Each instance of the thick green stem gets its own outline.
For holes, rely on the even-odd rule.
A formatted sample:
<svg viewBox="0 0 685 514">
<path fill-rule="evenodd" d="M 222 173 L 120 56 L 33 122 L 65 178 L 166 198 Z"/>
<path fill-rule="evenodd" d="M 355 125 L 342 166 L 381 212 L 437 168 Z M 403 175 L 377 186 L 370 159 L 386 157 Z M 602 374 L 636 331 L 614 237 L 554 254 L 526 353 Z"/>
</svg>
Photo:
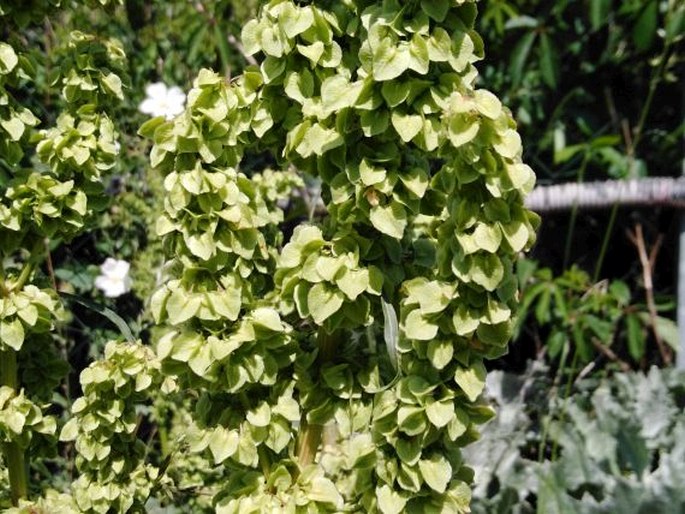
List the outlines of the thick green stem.
<svg viewBox="0 0 685 514">
<path fill-rule="evenodd" d="M 301 470 L 314 462 L 317 451 L 322 441 L 323 425 L 308 423 L 306 419 L 306 413 L 303 413 L 301 422 L 300 435 L 297 451 L 297 461 Z M 318 335 L 319 356 L 316 363 L 320 367 L 325 363 L 331 360 L 337 348 L 337 332 L 330 334 L 321 328 Z"/>
<path fill-rule="evenodd" d="M 3 452 L 5 459 L 5 463 L 8 469 L 12 502 L 14 506 L 18 505 L 19 500 L 28 496 L 28 484 L 27 467 L 24 452 L 17 443 L 7 443 L 3 445 Z M 0 352 L 0 381 L 2 385 L 10 387 L 16 391 L 18 388 L 18 378 L 16 354 L 13 350 L 9 349 Z"/>
</svg>

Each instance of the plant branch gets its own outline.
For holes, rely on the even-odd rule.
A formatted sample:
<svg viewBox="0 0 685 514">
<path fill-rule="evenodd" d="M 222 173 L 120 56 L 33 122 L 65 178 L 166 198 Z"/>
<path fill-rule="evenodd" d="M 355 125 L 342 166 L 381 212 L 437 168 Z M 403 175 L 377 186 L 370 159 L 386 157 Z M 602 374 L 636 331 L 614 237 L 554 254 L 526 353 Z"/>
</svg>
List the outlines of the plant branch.
<svg viewBox="0 0 685 514">
<path fill-rule="evenodd" d="M 629 364 L 621 359 L 612 349 L 598 341 L 594 336 L 591 340 L 594 347 L 611 361 L 618 364 L 622 372 L 628 372 L 632 369 Z"/>
<path fill-rule="evenodd" d="M 9 477 L 12 504 L 17 507 L 19 500 L 28 496 L 28 480 L 27 467 L 24 452 L 18 443 L 14 442 L 4 443 L 2 448 Z M 12 388 L 16 393 L 19 387 L 17 366 L 16 353 L 13 349 L 0 350 L 0 381 L 2 385 Z"/>
<path fill-rule="evenodd" d="M 659 333 L 657 326 L 657 313 L 653 290 L 652 271 L 654 262 L 659 248 L 661 244 L 661 236 L 657 241 L 649 255 L 647 251 L 642 226 L 639 222 L 635 228 L 634 232 L 627 231 L 628 239 L 636 246 L 642 267 L 643 273 L 643 279 L 651 327 L 663 362 L 667 366 L 672 363 L 672 353 L 665 345 Z"/>
</svg>

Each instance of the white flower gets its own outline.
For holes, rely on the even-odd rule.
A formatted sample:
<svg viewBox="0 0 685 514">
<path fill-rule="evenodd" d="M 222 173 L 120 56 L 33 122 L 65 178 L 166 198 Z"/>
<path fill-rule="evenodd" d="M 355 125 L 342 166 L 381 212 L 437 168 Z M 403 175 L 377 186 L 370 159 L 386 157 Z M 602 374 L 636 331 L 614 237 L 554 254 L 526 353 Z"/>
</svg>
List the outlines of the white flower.
<svg viewBox="0 0 685 514">
<path fill-rule="evenodd" d="M 113 298 L 120 296 L 131 290 L 131 279 L 128 275 L 130 267 L 129 263 L 123 260 L 118 260 L 111 258 L 107 258 L 104 263 L 100 266 L 101 274 L 95 279 L 95 286 L 103 291 L 105 296 Z"/>
<path fill-rule="evenodd" d="M 159 82 L 147 85 L 145 90 L 146 94 L 146 98 L 139 106 L 139 110 L 143 113 L 148 114 L 154 117 L 163 116 L 167 119 L 172 119 L 183 111 L 186 96 L 179 87 L 173 86 L 168 88 L 164 83 Z"/>
</svg>

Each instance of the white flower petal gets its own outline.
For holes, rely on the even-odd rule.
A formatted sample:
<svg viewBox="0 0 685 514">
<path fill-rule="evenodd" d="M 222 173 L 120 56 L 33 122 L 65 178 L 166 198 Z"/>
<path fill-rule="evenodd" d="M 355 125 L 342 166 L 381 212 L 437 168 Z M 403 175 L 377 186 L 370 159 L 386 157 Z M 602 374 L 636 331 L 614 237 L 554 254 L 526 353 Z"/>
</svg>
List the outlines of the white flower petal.
<svg viewBox="0 0 685 514">
<path fill-rule="evenodd" d="M 123 260 L 118 260 L 111 258 L 107 258 L 104 263 L 100 266 L 101 274 L 95 279 L 95 285 L 98 289 L 102 290 L 105 296 L 110 297 L 117 297 L 131 290 L 132 279 L 128 276 L 131 264 Z"/>
<path fill-rule="evenodd" d="M 166 95 L 168 90 L 166 85 L 161 82 L 152 83 L 147 85 L 145 89 L 146 96 L 152 98 L 157 98 L 162 97 Z"/>
<path fill-rule="evenodd" d="M 145 114 L 154 115 L 157 109 L 157 101 L 150 98 L 146 98 L 139 106 L 139 111 Z"/>
</svg>

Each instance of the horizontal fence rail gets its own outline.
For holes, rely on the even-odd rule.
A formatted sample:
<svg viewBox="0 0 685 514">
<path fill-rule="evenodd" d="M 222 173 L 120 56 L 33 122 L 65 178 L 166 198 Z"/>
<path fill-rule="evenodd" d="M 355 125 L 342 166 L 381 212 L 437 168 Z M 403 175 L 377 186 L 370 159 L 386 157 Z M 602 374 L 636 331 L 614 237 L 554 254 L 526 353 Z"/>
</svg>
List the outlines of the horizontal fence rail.
<svg viewBox="0 0 685 514">
<path fill-rule="evenodd" d="M 685 209 L 685 177 L 673 178 L 658 177 L 652 178 L 621 180 L 612 180 L 597 182 L 571 183 L 537 187 L 526 197 L 526 207 L 534 211 L 541 212 L 558 211 L 571 209 L 575 207 L 586 209 L 598 209 L 611 207 L 616 204 L 630 206 L 666 206 Z"/>
</svg>

